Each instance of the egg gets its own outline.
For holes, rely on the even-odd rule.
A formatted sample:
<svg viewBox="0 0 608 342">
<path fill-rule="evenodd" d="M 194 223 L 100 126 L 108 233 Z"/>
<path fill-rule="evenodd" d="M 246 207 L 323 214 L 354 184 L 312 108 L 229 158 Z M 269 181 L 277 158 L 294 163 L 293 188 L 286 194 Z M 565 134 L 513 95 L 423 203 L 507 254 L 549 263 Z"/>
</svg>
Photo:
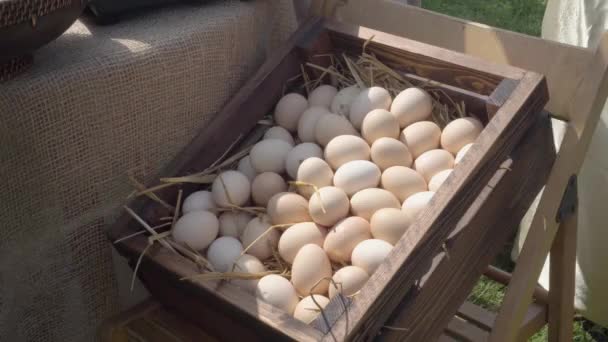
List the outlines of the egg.
<svg viewBox="0 0 608 342">
<path fill-rule="evenodd" d="M 402 205 L 397 198 L 390 192 L 386 190 L 377 188 L 368 188 L 355 193 L 350 200 L 352 214 L 363 218 L 369 221 L 375 212 L 383 208 L 398 208 Z"/>
<path fill-rule="evenodd" d="M 327 108 L 318 106 L 314 106 L 306 110 L 302 115 L 299 121 L 297 131 L 298 136 L 302 142 L 316 142 L 315 130 L 317 121 L 323 116 L 332 114 Z"/>
<path fill-rule="evenodd" d="M 270 274 L 261 278 L 257 284 L 255 293 L 257 298 L 286 312 L 291 315 L 292 315 L 299 301 L 298 297 L 294 288 L 290 281 L 278 275 Z"/>
<path fill-rule="evenodd" d="M 369 160 L 371 152 L 370 147 L 365 140 L 357 136 L 349 135 L 344 135 L 342 136 L 338 136 L 332 139 L 326 146 L 324 152 L 324 157 L 328 164 L 335 170 L 346 163 L 351 161 L 360 160 Z"/>
<path fill-rule="evenodd" d="M 362 90 L 359 94 L 352 102 L 349 114 L 349 119 L 356 129 L 361 129 L 362 123 L 366 115 L 371 111 L 375 109 L 381 109 L 388 110 L 391 105 L 392 99 L 389 93 L 386 89 L 379 87 L 373 87 Z"/>
<path fill-rule="evenodd" d="M 349 114 L 351 105 L 355 98 L 360 94 L 361 90 L 358 86 L 354 85 L 342 89 L 336 94 L 332 101 L 331 106 L 331 112 L 344 116 L 348 116 Z"/>
<path fill-rule="evenodd" d="M 389 191 L 397 197 L 401 201 L 403 201 L 414 193 L 420 192 L 428 190 L 426 182 L 422 176 L 414 170 L 410 168 L 402 166 L 394 166 L 387 169 L 382 173 L 381 180 L 381 187 Z"/>
<path fill-rule="evenodd" d="M 414 219 L 426 208 L 428 207 L 429 203 L 433 196 L 434 196 L 435 192 L 431 191 L 424 191 L 426 192 L 421 192 L 414 194 L 409 197 L 404 201 L 402 206 L 402 210 L 409 215 Z"/>
<path fill-rule="evenodd" d="M 245 175 L 237 171 L 230 170 L 220 173 L 212 183 L 212 196 L 215 203 L 221 207 L 228 207 L 232 205 L 237 206 L 242 206 L 248 202 L 251 192 L 251 187 L 250 182 Z"/>
<path fill-rule="evenodd" d="M 349 213 L 350 207 L 349 198 L 343 190 L 339 188 L 330 186 L 321 188 L 309 199 L 309 213 L 315 223 L 325 226 L 332 226 L 340 220 L 346 217 Z"/>
<path fill-rule="evenodd" d="M 388 168 L 394 166 L 403 166 L 407 167 L 411 166 L 413 159 L 407 147 L 403 143 L 396 139 L 384 137 L 377 140 L 371 145 L 371 160 L 383 171 Z"/>
<path fill-rule="evenodd" d="M 299 295 L 304 296 L 312 294 L 326 294 L 328 290 L 329 280 L 332 275 L 332 270 L 330 261 L 324 250 L 316 244 L 308 244 L 299 249 L 295 257 L 292 265 L 291 274 L 291 281 Z"/>
<path fill-rule="evenodd" d="M 241 255 L 236 261 L 234 268 L 234 272 L 255 274 L 256 273 L 261 273 L 266 271 L 265 267 L 259 259 L 253 256 L 248 254 Z M 230 282 L 247 291 L 251 293 L 255 292 L 256 287 L 260 279 L 231 279 Z"/>
<path fill-rule="evenodd" d="M 373 163 L 369 161 L 359 160 L 355 160 L 346 163 L 339 167 L 335 173 L 334 176 L 333 182 L 335 186 L 345 191 L 348 196 L 350 196 L 359 191 L 368 188 L 374 188 L 379 184 L 381 173 L 380 169 Z"/>
<path fill-rule="evenodd" d="M 412 87 L 404 90 L 397 95 L 391 105 L 390 111 L 397 119 L 401 128 L 405 128 L 412 123 L 429 119 L 431 115 L 433 106 L 431 96 L 425 91 L 419 88 Z"/>
<path fill-rule="evenodd" d="M 208 191 L 196 191 L 189 195 L 184 201 L 182 205 L 182 213 L 185 214 L 193 211 L 204 210 L 211 210 L 216 208 L 216 205 L 213 199 L 212 193 Z"/>
<path fill-rule="evenodd" d="M 295 132 L 297 128 L 299 120 L 303 113 L 308 107 L 308 100 L 303 96 L 296 93 L 289 93 L 282 97 L 276 105 L 274 115 L 275 122 L 280 126 L 291 132 Z"/>
<path fill-rule="evenodd" d="M 288 187 L 286 182 L 279 174 L 272 172 L 265 172 L 256 176 L 251 186 L 252 197 L 255 204 L 261 206 L 266 207 L 271 197 L 278 193 L 287 191 Z"/>
<path fill-rule="evenodd" d="M 242 243 L 247 254 L 252 255 L 261 260 L 264 260 L 272 256 L 272 250 L 277 247 L 280 235 L 276 229 L 269 230 L 271 223 L 266 214 L 252 219 L 247 225 L 241 237 Z M 262 235 L 263 233 L 265 235 L 254 243 L 252 243 Z"/>
<path fill-rule="evenodd" d="M 171 232 L 173 239 L 177 242 L 184 243 L 196 250 L 202 250 L 208 247 L 218 235 L 219 227 L 219 223 L 217 218 L 213 213 L 206 211 L 194 211 L 184 215 L 177 220 L 174 227 Z"/>
<path fill-rule="evenodd" d="M 441 135 L 441 130 L 439 126 L 433 122 L 429 121 L 420 121 L 411 124 L 403 129 L 400 135 L 400 140 L 407 146 L 413 157 L 415 159 L 423 153 L 430 150 L 439 148 Z"/>
<path fill-rule="evenodd" d="M 327 234 L 327 230 L 313 222 L 301 222 L 303 223 L 298 223 L 291 226 L 284 231 L 279 240 L 278 247 L 279 255 L 287 262 L 291 264 L 299 250 L 305 245 L 310 244 L 315 244 L 321 247 Z"/>
<path fill-rule="evenodd" d="M 346 266 L 336 271 L 332 278 L 333 282 L 330 283 L 329 288 L 329 298 L 334 298 L 337 294 L 341 294 L 346 297 L 351 296 L 357 293 L 369 279 L 369 276 L 365 270 L 356 266 Z"/>
<path fill-rule="evenodd" d="M 319 158 L 323 156 L 323 151 L 320 146 L 314 143 L 306 142 L 307 143 L 302 143 L 296 146 L 291 150 L 287 156 L 285 163 L 285 167 L 288 174 L 292 179 L 296 179 L 298 169 L 301 163 L 305 160 L 312 157 L 317 157 Z"/>
<path fill-rule="evenodd" d="M 321 295 L 312 295 L 303 298 L 297 305 L 294 312 L 294 318 L 308 324 L 312 322 L 321 314 L 321 310 L 325 308 L 329 304 L 330 300 L 326 297 Z"/>
<path fill-rule="evenodd" d="M 218 219 L 219 221 L 219 234 L 222 236 L 229 236 L 237 238 L 241 236 L 249 222 L 253 217 L 253 216 L 243 211 L 228 211 L 221 214 Z"/>
<path fill-rule="evenodd" d="M 311 91 L 308 97 L 309 106 L 321 106 L 325 107 L 330 108 L 332 102 L 334 98 L 338 92 L 336 88 L 330 85 L 321 85 L 312 91 Z"/>
<path fill-rule="evenodd" d="M 267 208 L 267 213 L 270 217 L 271 221 L 274 225 L 286 224 L 291 223 L 308 222 L 312 221 L 308 209 L 308 201 L 303 197 L 297 194 L 288 192 L 283 192 L 275 195 L 269 200 Z"/>
<path fill-rule="evenodd" d="M 455 165 L 461 162 L 470 149 L 473 145 L 473 143 L 469 143 L 461 148 L 456 155 L 454 163 Z"/>
<path fill-rule="evenodd" d="M 270 128 L 264 133 L 263 139 L 267 140 L 270 139 L 275 139 L 282 140 L 288 143 L 293 146 L 295 144 L 294 141 L 293 136 L 284 128 L 280 126 L 275 126 Z"/>
<path fill-rule="evenodd" d="M 448 169 L 439 172 L 432 177 L 428 184 L 428 187 L 430 191 L 436 192 L 449 176 L 452 173 L 453 169 Z"/>
<path fill-rule="evenodd" d="M 282 140 L 276 139 L 261 140 L 253 146 L 250 152 L 251 164 L 257 173 L 268 172 L 274 172 L 280 174 L 285 171 L 285 161 L 289 153 L 293 147 L 288 143 Z"/>
<path fill-rule="evenodd" d="M 376 239 L 384 240 L 392 245 L 395 245 L 409 227 L 413 220 L 411 216 L 399 208 L 384 208 L 375 212 L 370 221 L 371 232 L 373 237 Z"/>
<path fill-rule="evenodd" d="M 207 259 L 211 264 L 216 272 L 229 272 L 233 271 L 233 266 L 243 251 L 243 247 L 240 241 L 233 237 L 224 236 L 217 239 L 211 243 L 207 252 Z"/>
<path fill-rule="evenodd" d="M 452 121 L 445 126 L 441 135 L 441 147 L 453 154 L 455 154 L 466 145 L 474 142 L 476 138 L 480 135 L 483 129 L 483 124 L 478 119 L 471 117 L 467 117 L 463 118 L 459 118 Z"/>
<path fill-rule="evenodd" d="M 331 168 L 323 159 L 315 157 L 310 157 L 303 161 L 298 168 L 296 180 L 304 183 L 311 184 L 319 188 L 333 185 L 333 178 L 334 174 Z M 298 185 L 298 193 L 308 200 L 315 191 L 314 187 L 307 185 Z"/>
<path fill-rule="evenodd" d="M 244 174 L 250 181 L 251 183 L 257 174 L 257 172 L 253 167 L 251 164 L 251 160 L 249 155 L 240 160 L 237 167 L 237 171 L 238 171 Z"/>
<path fill-rule="evenodd" d="M 425 181 L 429 182 L 432 177 L 439 172 L 448 169 L 452 169 L 454 165 L 454 158 L 451 153 L 445 150 L 439 149 L 434 149 L 426 152 L 419 156 L 414 162 L 414 168 L 418 173 L 422 175 Z"/>
<path fill-rule="evenodd" d="M 367 142 L 371 145 L 377 140 L 384 137 L 393 138 L 398 138 L 400 133 L 399 123 L 395 117 L 389 112 L 383 109 L 375 109 L 368 113 L 363 120 L 361 130 L 362 135 Z"/>
<path fill-rule="evenodd" d="M 374 272 L 386 258 L 394 246 L 383 240 L 377 239 L 371 239 L 360 242 L 354 249 L 351 258 L 353 266 L 361 267 L 368 274 L 371 276 Z"/>
<path fill-rule="evenodd" d="M 338 263 L 345 263 L 350 262 L 352 251 L 359 242 L 372 238 L 370 230 L 370 226 L 368 221 L 360 217 L 353 216 L 344 219 L 340 221 L 329 230 L 327 235 L 323 244 L 323 248 L 331 260 Z"/>
<path fill-rule="evenodd" d="M 323 115 L 317 120 L 315 128 L 315 139 L 321 146 L 325 146 L 335 137 L 343 135 L 359 135 L 348 119 L 342 116 L 335 114 L 330 114 L 328 115 Z"/>
</svg>

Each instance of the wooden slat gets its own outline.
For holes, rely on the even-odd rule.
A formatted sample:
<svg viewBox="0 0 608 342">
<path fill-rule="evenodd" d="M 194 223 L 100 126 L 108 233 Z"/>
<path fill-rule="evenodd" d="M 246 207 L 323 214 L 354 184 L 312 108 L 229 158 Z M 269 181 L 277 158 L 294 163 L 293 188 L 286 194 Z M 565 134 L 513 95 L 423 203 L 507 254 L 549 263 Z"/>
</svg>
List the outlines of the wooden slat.
<svg viewBox="0 0 608 342">
<path fill-rule="evenodd" d="M 504 285 L 508 286 L 512 276 L 511 274 L 505 271 L 491 265 L 486 268 L 484 273 L 487 277 Z M 533 296 L 535 300 L 540 302 L 544 304 L 548 304 L 548 291 L 541 286 L 537 284 L 534 289 Z"/>
<path fill-rule="evenodd" d="M 482 342 L 486 341 L 489 335 L 489 332 L 480 328 L 457 316 L 456 315 L 449 323 L 445 331 L 446 334 L 452 336 L 461 341 Z"/>
<path fill-rule="evenodd" d="M 529 307 L 525 314 L 523 322 L 518 332 L 517 339 L 519 341 L 526 341 L 533 335 L 543 328 L 547 323 L 547 307 L 544 305 L 536 303 L 532 303 Z"/>
<path fill-rule="evenodd" d="M 457 315 L 467 320 L 473 324 L 487 331 L 491 330 L 495 322 L 496 314 L 479 306 L 469 302 L 465 301 L 461 306 L 458 311 Z"/>
<path fill-rule="evenodd" d="M 516 87 L 518 82 L 516 80 L 508 79 L 503 79 L 500 83 L 492 93 L 489 97 L 486 102 L 486 108 L 488 117 L 487 120 L 491 119 L 495 115 L 498 110 L 505 102 L 508 99 L 512 92 Z"/>
</svg>

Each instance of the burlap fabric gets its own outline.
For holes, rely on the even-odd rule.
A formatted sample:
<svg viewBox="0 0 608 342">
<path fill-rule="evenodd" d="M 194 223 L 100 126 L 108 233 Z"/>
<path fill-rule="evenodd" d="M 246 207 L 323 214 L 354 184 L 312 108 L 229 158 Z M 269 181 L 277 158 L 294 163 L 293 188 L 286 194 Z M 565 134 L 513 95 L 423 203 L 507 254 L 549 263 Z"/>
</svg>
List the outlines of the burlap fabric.
<svg viewBox="0 0 608 342">
<path fill-rule="evenodd" d="M 126 176 L 130 173 L 144 180 L 150 180 L 200 129 L 204 128 L 222 106 L 273 49 L 295 29 L 293 6 L 290 0 L 257 0 L 248 2 L 219 1 L 196 7 L 190 6 L 167 8 L 111 26 L 98 27 L 79 21 L 61 37 L 38 52 L 34 66 L 28 73 L 0 86 L 0 178 L 3 184 L 0 198 L 0 341 L 92 341 L 99 322 L 119 308 L 128 291 L 128 279 L 115 275 L 111 247 L 104 234 L 105 224 L 112 220 L 131 188 Z"/>
</svg>

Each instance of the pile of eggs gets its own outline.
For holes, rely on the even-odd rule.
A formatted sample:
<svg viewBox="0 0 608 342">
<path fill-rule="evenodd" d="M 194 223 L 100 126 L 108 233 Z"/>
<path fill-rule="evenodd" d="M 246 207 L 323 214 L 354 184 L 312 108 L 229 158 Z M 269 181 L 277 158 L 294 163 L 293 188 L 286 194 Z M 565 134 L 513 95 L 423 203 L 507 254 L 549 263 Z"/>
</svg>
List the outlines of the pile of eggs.
<svg viewBox="0 0 608 342">
<path fill-rule="evenodd" d="M 274 119 L 276 123 L 238 164 L 238 168 L 220 173 L 208 191 L 194 192 L 185 199 L 182 207 L 183 215 L 176 223 L 172 232 L 173 238 L 205 253 L 214 270 L 220 272 L 258 273 L 268 271 L 263 262 L 273 256 L 275 250 L 291 269 L 290 279 L 277 274 L 266 275 L 258 279 L 234 279 L 229 281 L 306 323 L 310 323 L 337 293 L 350 297 L 357 293 L 391 251 L 393 247 L 419 214 L 424 210 L 437 190 L 461 160 L 484 127 L 480 121 L 471 117 L 455 119 L 442 129 L 430 119 L 433 106 L 431 96 L 420 88 L 408 88 L 392 99 L 388 91 L 380 87 L 363 89 L 353 86 L 340 90 L 328 85 L 322 85 L 312 91 L 308 98 L 296 93 L 286 94 L 276 105 Z M 218 216 L 215 209 L 252 205 L 266 208 L 266 213 L 256 216 L 240 210 L 224 211 Z"/>
</svg>

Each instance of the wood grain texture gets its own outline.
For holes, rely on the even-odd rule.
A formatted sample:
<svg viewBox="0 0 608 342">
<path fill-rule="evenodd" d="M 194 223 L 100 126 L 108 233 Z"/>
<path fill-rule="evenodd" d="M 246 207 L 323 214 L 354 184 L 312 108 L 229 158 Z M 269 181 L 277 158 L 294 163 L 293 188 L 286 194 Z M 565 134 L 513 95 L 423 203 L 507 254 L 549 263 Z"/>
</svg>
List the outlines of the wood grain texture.
<svg viewBox="0 0 608 342">
<path fill-rule="evenodd" d="M 447 327 L 445 331 L 446 334 L 455 338 L 460 341 L 475 342 L 485 342 L 489 335 L 488 331 L 484 330 L 457 316 L 452 318 Z"/>
<path fill-rule="evenodd" d="M 507 79 L 503 79 L 500 83 L 496 88 L 489 97 L 486 102 L 486 110 L 488 117 L 487 119 L 490 120 L 496 113 L 500 107 L 504 104 L 518 84 L 518 80 Z"/>
</svg>

